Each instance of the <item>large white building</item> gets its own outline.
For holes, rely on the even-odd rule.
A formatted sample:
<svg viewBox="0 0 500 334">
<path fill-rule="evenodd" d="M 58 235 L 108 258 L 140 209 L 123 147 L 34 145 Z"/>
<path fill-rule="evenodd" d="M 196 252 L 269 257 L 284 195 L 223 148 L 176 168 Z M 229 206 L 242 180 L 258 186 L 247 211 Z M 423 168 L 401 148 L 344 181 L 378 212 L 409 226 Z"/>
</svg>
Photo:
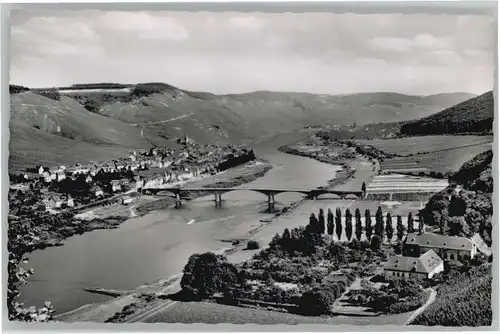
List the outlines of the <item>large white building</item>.
<svg viewBox="0 0 500 334">
<path fill-rule="evenodd" d="M 398 256 L 394 256 L 388 259 L 388 260 L 384 266 L 384 275 L 386 280 L 404 279 L 423 280 L 421 279 L 431 278 L 436 274 L 444 270 L 444 261 L 432 250 L 430 250 L 418 257 Z"/>
</svg>

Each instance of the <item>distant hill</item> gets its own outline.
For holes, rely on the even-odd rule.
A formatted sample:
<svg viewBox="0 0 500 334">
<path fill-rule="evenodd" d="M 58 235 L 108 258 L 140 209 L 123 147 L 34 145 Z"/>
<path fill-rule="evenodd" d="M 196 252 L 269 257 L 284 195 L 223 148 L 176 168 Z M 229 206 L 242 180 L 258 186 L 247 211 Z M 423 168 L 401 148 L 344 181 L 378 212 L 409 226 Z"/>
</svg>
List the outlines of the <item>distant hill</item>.
<svg viewBox="0 0 500 334">
<path fill-rule="evenodd" d="M 130 150 L 136 148 L 145 148 L 157 145 L 162 146 L 170 146 L 172 142 L 160 136 L 154 131 L 147 128 L 143 130 L 139 127 L 130 125 L 120 121 L 87 111 L 81 104 L 69 97 L 63 96 L 58 100 L 51 99 L 29 91 L 24 91 L 18 94 L 11 95 L 10 133 L 10 160 L 12 168 L 35 165 L 42 162 L 50 166 L 61 163 L 82 162 L 117 157 L 116 152 L 121 156 L 127 155 Z"/>
<path fill-rule="evenodd" d="M 72 157 L 71 143 L 85 147 L 80 156 L 74 156 L 74 159 L 91 159 L 102 148 L 115 148 L 119 151 L 135 148 L 155 146 L 175 146 L 175 140 L 187 133 L 189 137 L 200 143 L 243 144 L 281 132 L 287 132 L 302 128 L 306 125 L 335 126 L 366 125 L 372 123 L 405 121 L 430 115 L 466 99 L 470 94 L 459 93 L 434 95 L 429 97 L 415 96 L 393 93 L 367 93 L 343 95 L 323 95 L 304 93 L 272 92 L 254 92 L 243 94 L 218 95 L 210 93 L 184 90 L 165 83 L 144 83 L 138 84 L 96 83 L 57 88 L 29 88 L 11 85 L 11 157 L 21 165 L 23 159 L 15 160 L 15 155 L 27 157 L 25 153 L 31 147 L 42 153 L 46 150 L 50 154 L 57 146 L 59 151 L 55 152 L 53 164 L 59 164 L 63 156 Z M 30 163 L 35 162 L 36 153 L 29 158 Z M 43 139 L 37 142 L 37 136 Z"/>
<path fill-rule="evenodd" d="M 494 112 L 494 100 L 492 90 L 480 96 L 469 99 L 468 100 L 446 109 L 436 114 L 411 122 L 401 125 L 400 134 L 407 135 L 453 134 L 464 133 L 488 133 L 492 131 Z"/>
</svg>

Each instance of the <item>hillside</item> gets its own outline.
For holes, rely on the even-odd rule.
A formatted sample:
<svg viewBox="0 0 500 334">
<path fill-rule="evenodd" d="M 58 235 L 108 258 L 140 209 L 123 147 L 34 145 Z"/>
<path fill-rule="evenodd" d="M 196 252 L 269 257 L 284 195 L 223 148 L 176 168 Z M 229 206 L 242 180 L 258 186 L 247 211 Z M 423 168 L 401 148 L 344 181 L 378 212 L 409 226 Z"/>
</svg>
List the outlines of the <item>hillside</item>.
<svg viewBox="0 0 500 334">
<path fill-rule="evenodd" d="M 494 100 L 492 90 L 480 96 L 469 99 L 468 100 L 446 109 L 436 114 L 411 122 L 405 124 L 401 126 L 400 133 L 404 135 L 419 135 L 442 134 L 471 133 L 487 133 L 492 131 L 492 127 L 494 114 Z"/>
<path fill-rule="evenodd" d="M 217 95 L 211 93 L 186 91 L 164 83 L 150 83 L 131 85 L 104 83 L 76 85 L 55 89 L 29 89 L 18 86 L 11 86 L 11 157 L 22 166 L 24 157 L 30 157 L 29 164 L 38 162 L 38 154 L 26 155 L 28 151 L 42 152 L 53 159 L 53 164 L 68 163 L 62 156 L 72 157 L 70 147 L 74 145 L 85 147 L 78 159 L 90 159 L 101 154 L 95 152 L 103 148 L 115 148 L 120 151 L 156 145 L 163 146 L 175 146 L 175 140 L 187 134 L 198 143 L 242 144 L 281 132 L 286 132 L 302 128 L 306 125 L 346 125 L 407 120 L 430 115 L 465 99 L 469 95 L 464 93 L 434 95 L 430 97 L 412 96 L 393 93 L 368 93 L 344 95 L 321 95 L 302 93 L 256 92 L 241 94 Z M 57 146 L 60 151 L 52 153 Z"/>
<path fill-rule="evenodd" d="M 459 171 L 453 174 L 451 179 L 463 185 L 465 189 L 476 191 L 481 191 L 492 194 L 493 190 L 493 184 L 492 169 L 493 153 L 491 149 L 476 156 L 471 160 L 463 164 Z"/>
<path fill-rule="evenodd" d="M 368 93 L 345 95 L 321 95 L 302 93 L 256 92 L 241 94 L 217 95 L 209 93 L 187 91 L 162 83 L 137 84 L 129 94 L 117 93 L 110 94 L 85 92 L 79 93 L 74 91 L 67 94 L 83 103 L 89 100 L 96 101 L 100 114 L 134 124 L 152 122 L 148 126 L 168 137 L 176 137 L 183 134 L 179 127 L 198 137 L 194 139 L 204 142 L 220 141 L 225 142 L 244 142 L 279 132 L 284 132 L 300 128 L 307 124 L 322 125 L 330 124 L 335 125 L 367 124 L 381 122 L 406 120 L 427 116 L 469 98 L 471 94 L 441 94 L 431 98 L 391 93 Z"/>
<path fill-rule="evenodd" d="M 120 121 L 87 111 L 81 104 L 71 98 L 63 96 L 58 100 L 51 99 L 32 92 L 27 91 L 11 95 L 10 134 L 10 144 L 11 168 L 15 169 L 41 163 L 52 165 L 62 163 L 79 162 L 102 159 L 107 159 L 112 156 L 118 156 L 113 152 L 120 152 L 119 156 L 126 155 L 132 148 L 146 148 L 154 145 L 169 146 L 171 142 L 159 136 L 156 132 L 146 129 L 141 133 L 141 128 Z"/>
</svg>

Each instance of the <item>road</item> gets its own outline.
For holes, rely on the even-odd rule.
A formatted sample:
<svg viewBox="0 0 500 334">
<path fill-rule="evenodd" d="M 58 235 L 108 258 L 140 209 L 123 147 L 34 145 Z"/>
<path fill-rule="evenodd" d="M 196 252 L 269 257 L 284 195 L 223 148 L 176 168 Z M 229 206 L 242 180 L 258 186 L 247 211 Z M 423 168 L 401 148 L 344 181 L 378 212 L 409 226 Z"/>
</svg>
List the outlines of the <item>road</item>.
<svg viewBox="0 0 500 334">
<path fill-rule="evenodd" d="M 161 121 L 152 122 L 144 123 L 130 123 L 130 125 L 137 126 L 145 126 L 159 124 L 166 123 L 182 119 L 186 118 L 194 114 L 195 113 L 191 113 L 183 115 L 177 117 Z"/>
<path fill-rule="evenodd" d="M 163 301 L 159 304 L 156 304 L 151 307 L 141 310 L 140 313 L 134 315 L 125 321 L 127 323 L 141 322 L 145 322 L 149 319 L 163 312 L 167 309 L 175 305 L 178 302 L 173 300 L 168 299 L 168 300 Z M 160 291 L 160 294 L 168 295 L 177 292 L 181 290 L 180 282 L 181 278 L 180 273 L 177 279 L 171 284 Z"/>
<path fill-rule="evenodd" d="M 404 326 L 406 326 L 410 325 L 413 320 L 424 311 L 435 301 L 437 293 L 435 289 L 431 288 L 428 289 L 432 292 L 431 293 L 426 303 L 415 311 L 408 319 L 404 324 Z"/>
</svg>

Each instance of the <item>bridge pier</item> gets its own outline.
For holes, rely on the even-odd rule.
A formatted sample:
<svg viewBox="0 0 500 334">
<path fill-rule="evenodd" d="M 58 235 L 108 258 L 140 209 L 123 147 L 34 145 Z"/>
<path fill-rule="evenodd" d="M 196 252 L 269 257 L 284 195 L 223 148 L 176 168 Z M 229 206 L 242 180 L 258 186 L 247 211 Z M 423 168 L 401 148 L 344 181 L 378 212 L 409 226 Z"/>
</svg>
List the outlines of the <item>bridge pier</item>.
<svg viewBox="0 0 500 334">
<path fill-rule="evenodd" d="M 275 195 L 271 193 L 269 194 L 268 195 L 268 207 L 269 211 L 272 211 L 274 209 L 275 199 L 274 197 Z"/>
<path fill-rule="evenodd" d="M 215 197 L 215 203 L 216 207 L 221 206 L 222 202 L 222 194 L 220 193 L 214 193 Z"/>
<path fill-rule="evenodd" d="M 181 196 L 180 198 L 180 193 L 175 193 L 175 208 L 180 208 L 182 205 Z"/>
</svg>

